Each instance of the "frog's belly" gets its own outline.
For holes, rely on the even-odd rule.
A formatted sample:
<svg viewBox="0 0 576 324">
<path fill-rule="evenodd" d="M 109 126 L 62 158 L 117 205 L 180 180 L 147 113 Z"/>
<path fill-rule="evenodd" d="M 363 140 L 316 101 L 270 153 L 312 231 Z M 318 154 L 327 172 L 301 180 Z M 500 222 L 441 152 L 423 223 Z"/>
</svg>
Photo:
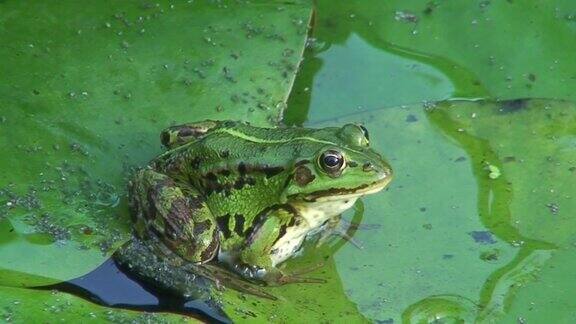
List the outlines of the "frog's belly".
<svg viewBox="0 0 576 324">
<path fill-rule="evenodd" d="M 333 201 L 317 203 L 310 203 L 294 206 L 298 211 L 303 220 L 297 225 L 287 228 L 285 235 L 280 238 L 274 245 L 270 253 L 271 261 L 274 266 L 284 261 L 292 256 L 298 251 L 307 235 L 319 229 L 327 220 L 340 214 L 354 205 L 356 198 L 337 201 Z"/>
</svg>

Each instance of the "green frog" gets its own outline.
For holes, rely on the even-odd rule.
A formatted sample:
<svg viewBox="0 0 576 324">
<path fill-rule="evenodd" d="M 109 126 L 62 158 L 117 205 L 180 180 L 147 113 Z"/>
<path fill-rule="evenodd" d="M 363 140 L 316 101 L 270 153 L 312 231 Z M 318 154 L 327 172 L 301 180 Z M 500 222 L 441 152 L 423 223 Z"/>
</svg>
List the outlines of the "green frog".
<svg viewBox="0 0 576 324">
<path fill-rule="evenodd" d="M 154 242 L 156 255 L 173 256 L 180 260 L 179 265 L 193 264 L 200 273 L 208 276 L 224 268 L 240 278 L 272 285 L 315 281 L 295 273 L 287 274 L 278 267 L 281 263 L 297 254 L 306 238 L 314 234 L 327 235 L 333 231 L 342 212 L 352 207 L 359 197 L 377 192 L 385 188 L 392 178 L 391 168 L 380 155 L 370 148 L 368 131 L 363 126 L 354 124 L 317 129 L 292 127 L 284 128 L 259 128 L 244 122 L 208 120 L 170 127 L 161 133 L 161 142 L 168 150 L 151 161 L 148 166 L 138 171 L 130 183 L 129 196 L 135 233 L 140 242 Z M 131 265 L 134 271 L 152 271 L 144 265 Z"/>
</svg>

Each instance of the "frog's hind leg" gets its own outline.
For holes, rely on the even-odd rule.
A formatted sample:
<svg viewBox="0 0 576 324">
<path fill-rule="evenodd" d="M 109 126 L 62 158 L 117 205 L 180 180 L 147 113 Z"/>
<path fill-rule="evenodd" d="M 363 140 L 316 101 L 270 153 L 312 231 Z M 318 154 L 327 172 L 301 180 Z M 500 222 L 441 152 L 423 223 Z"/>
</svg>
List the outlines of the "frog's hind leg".
<svg viewBox="0 0 576 324">
<path fill-rule="evenodd" d="M 219 248 L 219 238 L 215 220 L 204 200 L 197 190 L 188 185 L 175 182 L 172 178 L 149 169 L 144 169 L 137 172 L 130 186 L 131 205 L 137 235 L 143 239 L 149 239 L 154 236 L 171 250 L 186 260 L 197 263 L 206 262 L 214 258 Z"/>
<path fill-rule="evenodd" d="M 168 127 L 161 132 L 161 143 L 169 149 L 172 149 L 190 142 L 197 140 L 206 134 L 210 130 L 218 126 L 218 122 L 209 120 L 200 122 L 190 123 Z"/>
<path fill-rule="evenodd" d="M 182 258 L 171 252 L 163 253 L 161 248 L 167 249 L 161 244 L 150 244 L 150 239 L 142 239 L 135 237 L 115 252 L 113 256 L 114 260 L 121 270 L 127 271 L 130 276 L 135 277 L 140 281 L 152 286 L 155 290 L 159 290 L 170 293 L 188 300 L 193 299 L 197 300 L 200 299 L 209 301 L 211 289 L 210 281 L 208 279 L 189 272 L 182 268 Z"/>
</svg>

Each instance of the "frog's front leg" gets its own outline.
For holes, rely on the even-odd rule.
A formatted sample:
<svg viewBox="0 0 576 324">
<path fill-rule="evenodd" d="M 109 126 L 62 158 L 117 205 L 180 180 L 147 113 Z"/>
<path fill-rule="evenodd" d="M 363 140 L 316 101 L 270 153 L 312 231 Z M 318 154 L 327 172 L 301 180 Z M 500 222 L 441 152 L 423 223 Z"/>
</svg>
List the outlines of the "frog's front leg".
<svg viewBox="0 0 576 324">
<path fill-rule="evenodd" d="M 295 251 L 277 251 L 277 249 L 295 249 L 299 248 L 303 238 L 294 238 L 296 244 L 285 247 L 275 247 L 276 243 L 283 238 L 291 226 L 295 226 L 295 219 L 300 217 L 294 209 L 280 207 L 269 211 L 268 213 L 259 217 L 260 221 L 255 224 L 253 229 L 247 238 L 244 246 L 240 254 L 238 262 L 234 265 L 235 270 L 244 277 L 251 279 L 258 279 L 263 281 L 270 285 L 280 285 L 288 283 L 306 282 L 309 283 L 321 283 L 326 281 L 321 279 L 301 277 L 301 274 L 311 271 L 318 267 L 297 273 L 287 274 L 277 268 L 272 255 L 276 253 L 286 253 L 290 254 Z"/>
<path fill-rule="evenodd" d="M 214 218 L 204 200 L 198 191 L 189 185 L 178 182 L 167 176 L 149 168 L 138 171 L 131 183 L 130 192 L 132 213 L 137 235 L 143 239 L 156 237 L 171 250 L 186 260 L 197 263 L 207 262 L 214 258 L 219 248 L 219 236 Z"/>
</svg>

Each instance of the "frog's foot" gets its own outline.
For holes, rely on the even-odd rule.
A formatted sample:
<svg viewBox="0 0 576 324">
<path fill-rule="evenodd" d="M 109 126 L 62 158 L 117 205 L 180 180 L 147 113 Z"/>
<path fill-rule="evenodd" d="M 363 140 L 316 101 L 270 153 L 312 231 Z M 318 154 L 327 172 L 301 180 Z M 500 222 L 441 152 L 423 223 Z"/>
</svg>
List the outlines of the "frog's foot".
<svg viewBox="0 0 576 324">
<path fill-rule="evenodd" d="M 320 268 L 325 264 L 319 262 L 318 264 L 295 271 L 289 274 L 280 269 L 274 268 L 266 269 L 262 269 L 258 270 L 258 275 L 267 285 L 272 286 L 278 286 L 286 284 L 295 283 L 326 283 L 326 280 L 320 278 L 316 278 L 304 276 L 305 275 Z"/>
<path fill-rule="evenodd" d="M 186 266 L 188 272 L 199 275 L 213 282 L 218 290 L 223 290 L 226 288 L 230 288 L 245 293 L 273 300 L 277 300 L 278 298 L 271 294 L 270 294 L 254 283 L 246 280 L 238 275 L 216 265 L 208 263 L 204 264 L 190 264 Z"/>
<path fill-rule="evenodd" d="M 316 245 L 320 246 L 328 242 L 330 238 L 336 236 L 341 238 L 351 243 L 357 248 L 361 250 L 364 248 L 361 242 L 353 237 L 349 232 L 354 232 L 357 228 L 352 228 L 352 224 L 337 217 L 330 220 L 326 223 L 323 231 L 321 232 Z"/>
<path fill-rule="evenodd" d="M 320 238 L 318 239 L 317 246 L 320 246 L 324 244 L 329 241 L 330 237 L 337 236 L 349 242 L 357 248 L 361 250 L 365 248 L 363 246 L 361 241 L 352 237 L 352 236 L 347 233 L 347 231 L 341 228 L 336 229 L 328 230 L 327 230 L 321 234 Z"/>
<path fill-rule="evenodd" d="M 363 230 L 376 230 L 381 228 L 382 226 L 381 224 L 373 223 L 356 223 L 343 219 L 341 221 L 342 224 L 352 231 Z"/>
</svg>

